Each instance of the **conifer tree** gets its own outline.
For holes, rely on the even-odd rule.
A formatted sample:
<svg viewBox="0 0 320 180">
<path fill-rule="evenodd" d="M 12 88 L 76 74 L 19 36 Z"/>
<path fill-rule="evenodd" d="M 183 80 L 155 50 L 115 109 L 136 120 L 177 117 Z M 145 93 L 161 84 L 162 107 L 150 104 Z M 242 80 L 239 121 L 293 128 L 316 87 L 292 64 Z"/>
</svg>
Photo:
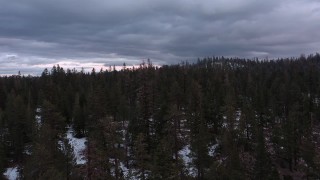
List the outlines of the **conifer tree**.
<svg viewBox="0 0 320 180">
<path fill-rule="evenodd" d="M 137 170 L 137 174 L 136 172 L 135 176 L 142 180 L 144 180 L 148 179 L 148 175 L 151 168 L 151 166 L 150 162 L 151 158 L 149 154 L 148 154 L 146 141 L 144 136 L 141 132 L 136 138 L 134 142 L 134 151 L 133 149 L 134 154 L 133 154 L 135 162 L 135 166 L 134 166 Z"/>
<path fill-rule="evenodd" d="M 78 93 L 75 98 L 73 114 L 73 126 L 76 133 L 76 136 L 79 137 L 83 136 L 85 134 L 85 130 L 86 118 L 87 120 L 86 114 L 84 109 L 85 109 L 84 105 L 81 106 L 80 102 L 80 98 Z"/>
<path fill-rule="evenodd" d="M 51 103 L 45 100 L 42 105 L 41 116 L 42 122 L 36 138 L 33 143 L 32 154 L 30 158 L 26 162 L 24 172 L 24 176 L 26 179 L 57 178 L 61 178 L 66 179 L 70 175 L 62 172 L 66 172 L 64 168 L 63 163 L 65 160 L 63 152 L 60 150 L 63 146 L 63 136 L 65 124 L 64 123 L 64 119 L 61 115 Z"/>
<path fill-rule="evenodd" d="M 254 168 L 255 176 L 254 174 L 254 179 L 268 179 L 270 180 L 275 179 L 279 179 L 279 176 L 274 167 L 272 164 L 270 157 L 270 154 L 268 154 L 266 144 L 265 146 L 265 141 L 263 133 L 263 129 L 261 125 L 258 125 L 257 134 L 258 135 L 257 139 L 256 156 L 256 160 Z"/>
</svg>

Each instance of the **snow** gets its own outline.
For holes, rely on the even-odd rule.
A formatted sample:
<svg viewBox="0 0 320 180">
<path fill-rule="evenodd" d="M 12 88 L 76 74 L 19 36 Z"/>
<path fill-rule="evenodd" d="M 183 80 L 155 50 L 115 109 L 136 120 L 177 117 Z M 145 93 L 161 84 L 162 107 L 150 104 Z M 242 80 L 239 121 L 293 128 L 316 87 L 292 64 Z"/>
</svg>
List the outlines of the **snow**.
<svg viewBox="0 0 320 180">
<path fill-rule="evenodd" d="M 76 159 L 76 164 L 80 165 L 81 164 L 85 164 L 86 162 L 85 155 L 84 157 L 83 151 L 85 150 L 86 146 L 87 139 L 85 137 L 83 138 L 78 138 L 74 137 L 73 133 L 73 129 L 72 128 L 68 128 L 67 134 L 67 138 L 69 142 L 69 143 L 72 147 L 74 152 L 74 155 Z"/>
<path fill-rule="evenodd" d="M 314 98 L 314 101 L 313 101 L 318 107 L 319 101 L 320 103 L 320 98 Z"/>
<path fill-rule="evenodd" d="M 240 121 L 242 111 L 241 113 L 241 110 L 237 110 L 239 111 L 236 111 L 236 120 L 237 122 Z"/>
<path fill-rule="evenodd" d="M 18 179 L 18 174 L 19 174 L 17 165 L 16 167 L 13 167 L 7 168 L 8 169 L 4 172 L 4 176 L 9 180 L 14 180 Z"/>
<path fill-rule="evenodd" d="M 42 123 L 41 115 L 39 115 L 41 112 L 41 108 L 36 108 L 35 112 L 36 112 L 35 118 L 38 129 L 41 127 Z"/>
<path fill-rule="evenodd" d="M 139 180 L 142 178 L 138 177 L 142 175 L 140 171 L 134 168 L 132 168 L 128 169 L 123 162 L 120 162 L 119 170 L 120 168 L 120 170 L 123 174 L 123 178 L 129 180 Z M 150 175 L 151 171 L 146 170 L 144 175 L 146 178 L 147 180 Z"/>
<path fill-rule="evenodd" d="M 130 169 L 126 167 L 126 165 L 122 162 L 120 162 L 119 167 L 120 173 L 122 173 L 124 178 L 124 179 L 137 180 L 141 179 L 139 177 L 141 174 L 138 170 L 134 168 L 130 168 Z M 115 159 L 113 158 L 109 158 L 109 162 L 112 164 L 111 171 L 112 176 L 115 176 Z M 150 172 L 146 170 L 145 175 L 145 177 L 148 177 Z"/>
<path fill-rule="evenodd" d="M 208 155 L 209 153 L 209 156 L 213 157 L 215 154 L 215 152 L 217 148 L 219 145 L 220 144 L 215 144 L 211 146 L 210 145 L 208 151 L 209 149 Z"/>
<path fill-rule="evenodd" d="M 27 155 L 32 155 L 32 150 L 31 152 L 32 146 L 33 145 L 26 145 L 24 149 L 24 152 L 23 153 Z"/>
<path fill-rule="evenodd" d="M 227 128 L 228 124 L 225 122 L 223 122 L 222 125 L 222 127 Z"/>
<path fill-rule="evenodd" d="M 182 157 L 182 158 L 185 164 L 187 165 L 191 163 L 192 162 L 192 158 L 190 158 L 191 150 L 190 151 L 190 147 L 191 146 L 187 145 L 183 147 L 184 148 L 177 153 Z"/>
<path fill-rule="evenodd" d="M 41 112 L 41 108 L 39 106 L 37 109 L 36 107 L 36 112 L 39 113 Z"/>
<path fill-rule="evenodd" d="M 130 174 L 130 170 L 126 167 L 124 163 L 120 162 L 120 168 L 123 173 L 124 177 L 128 177 Z"/>
<path fill-rule="evenodd" d="M 181 149 L 178 153 L 181 157 L 183 160 L 185 167 L 187 171 L 187 174 L 193 177 L 196 177 L 197 173 L 197 169 L 191 166 L 192 164 L 192 160 L 193 160 L 191 156 L 191 152 L 190 145 L 187 145 L 182 148 L 184 149 Z"/>
<path fill-rule="evenodd" d="M 36 121 L 39 126 L 41 125 L 41 116 L 39 115 L 35 115 L 35 117 Z"/>
<path fill-rule="evenodd" d="M 149 118 L 148 122 L 149 120 L 149 135 L 154 136 L 155 135 L 155 131 L 154 124 L 155 123 L 153 118 L 151 118 L 153 117 Z"/>
<path fill-rule="evenodd" d="M 59 144 L 58 148 L 62 151 L 64 151 L 66 148 L 63 142 L 64 141 L 59 140 L 58 143 Z"/>
<path fill-rule="evenodd" d="M 312 132 L 313 135 L 320 135 L 320 132 Z"/>
<path fill-rule="evenodd" d="M 196 177 L 197 175 L 197 169 L 191 165 L 193 160 L 191 154 L 192 153 L 190 147 L 190 145 L 185 145 L 178 153 L 181 158 L 182 158 L 185 168 L 187 174 L 193 177 Z M 215 154 L 217 147 L 218 149 L 219 144 L 217 143 L 210 146 L 209 147 L 208 152 L 209 156 L 213 157 Z"/>
</svg>

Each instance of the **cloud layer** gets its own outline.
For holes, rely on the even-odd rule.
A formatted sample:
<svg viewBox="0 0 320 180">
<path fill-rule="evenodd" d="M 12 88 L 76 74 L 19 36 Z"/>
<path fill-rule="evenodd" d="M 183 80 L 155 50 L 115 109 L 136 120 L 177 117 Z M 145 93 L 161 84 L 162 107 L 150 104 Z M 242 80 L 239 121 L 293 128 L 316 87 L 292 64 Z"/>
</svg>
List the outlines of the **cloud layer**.
<svg viewBox="0 0 320 180">
<path fill-rule="evenodd" d="M 106 65 L 121 64 L 125 62 L 129 65 L 139 64 L 142 60 L 149 58 L 156 64 L 168 64 L 175 63 L 185 60 L 193 60 L 199 57 L 217 55 L 247 57 L 272 57 L 297 56 L 302 53 L 306 54 L 319 52 L 320 42 L 320 2 L 315 0 L 271 0 L 267 1 L 251 0 L 177 0 L 173 1 L 165 0 L 158 1 L 140 0 L 120 0 L 116 1 L 96 0 L 31 0 L 25 1 L 11 0 L 0 0 L 0 74 L 10 74 L 18 72 L 36 74 L 40 72 L 45 68 L 57 63 L 64 64 L 68 67 L 102 67 Z"/>
</svg>

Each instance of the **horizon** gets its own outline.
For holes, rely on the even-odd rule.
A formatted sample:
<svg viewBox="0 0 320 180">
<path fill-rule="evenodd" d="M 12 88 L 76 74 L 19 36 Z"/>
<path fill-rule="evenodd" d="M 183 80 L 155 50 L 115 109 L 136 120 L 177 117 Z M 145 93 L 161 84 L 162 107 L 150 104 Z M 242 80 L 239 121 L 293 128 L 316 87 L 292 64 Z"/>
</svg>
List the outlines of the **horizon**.
<svg viewBox="0 0 320 180">
<path fill-rule="evenodd" d="M 271 58 L 267 57 L 263 58 L 254 57 L 250 58 L 232 57 L 224 56 L 215 56 L 198 58 L 191 61 L 186 60 L 184 61 L 177 62 L 172 64 L 161 64 L 163 65 L 156 64 L 151 60 L 149 58 L 146 62 L 145 60 L 141 60 L 139 64 L 127 65 L 124 61 L 121 65 L 121 63 L 105 66 L 107 65 L 99 64 L 89 64 L 89 66 L 77 66 L 79 67 L 71 66 L 75 64 L 74 63 L 72 64 L 64 63 L 50 64 L 46 66 L 44 66 L 41 70 L 39 66 L 38 71 L 30 73 L 24 73 L 19 70 L 19 68 L 17 72 L 9 74 L 5 74 L 0 71 L 0 77 L 20 76 L 27 77 L 29 76 L 34 77 L 41 76 L 41 75 L 45 70 L 46 69 L 50 72 L 54 67 L 58 67 L 62 68 L 66 73 L 68 69 L 77 73 L 84 71 L 84 73 L 91 73 L 93 69 L 94 69 L 96 73 L 102 71 L 104 72 L 109 71 L 115 71 L 113 70 L 119 71 L 123 70 L 125 63 L 126 70 L 131 70 L 138 69 L 143 63 L 147 64 L 147 61 L 151 62 L 152 66 L 155 67 L 161 68 L 162 66 L 173 65 L 177 65 L 185 63 L 197 64 L 197 60 L 203 60 L 207 58 L 218 58 L 218 62 L 219 61 L 223 60 L 220 58 L 227 58 L 224 60 L 236 60 L 257 61 L 261 61 L 268 62 L 282 60 L 297 60 L 301 58 L 302 57 L 306 58 L 310 56 L 319 56 L 319 52 L 317 52 L 309 54 L 305 55 L 306 54 L 300 54 L 299 56 L 293 57 L 283 57 Z"/>
<path fill-rule="evenodd" d="M 256 0 L 248 0 L 224 1 L 220 0 L 210 1 L 181 0 L 175 1 L 150 1 L 142 0 L 134 1 L 122 0 L 115 2 L 96 0 L 88 2 L 83 0 L 57 1 L 50 0 L 44 1 L 35 0 L 25 1 L 10 1 L 0 0 L 0 74 L 14 74 L 19 71 L 24 74 L 37 74 L 45 68 L 55 64 L 64 64 L 77 68 L 105 67 L 125 63 L 129 66 L 138 64 L 145 59 L 151 59 L 156 65 L 173 64 L 188 60 L 192 61 L 200 57 L 217 56 L 249 58 L 272 58 L 297 57 L 301 54 L 309 54 L 320 51 L 320 34 L 318 33 L 320 17 L 320 2 L 313 0 L 288 0 L 280 1 L 274 0 L 263 2 Z"/>
</svg>

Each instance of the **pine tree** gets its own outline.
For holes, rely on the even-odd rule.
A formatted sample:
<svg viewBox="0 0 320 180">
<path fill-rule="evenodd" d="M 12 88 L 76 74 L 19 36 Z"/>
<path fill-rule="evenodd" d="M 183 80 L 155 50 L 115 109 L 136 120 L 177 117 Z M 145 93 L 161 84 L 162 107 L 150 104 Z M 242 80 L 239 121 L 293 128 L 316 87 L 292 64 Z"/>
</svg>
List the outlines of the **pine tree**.
<svg viewBox="0 0 320 180">
<path fill-rule="evenodd" d="M 66 172 L 62 163 L 65 162 L 65 157 L 63 153 L 60 149 L 63 148 L 63 137 L 65 124 L 64 123 L 64 119 L 61 115 L 51 103 L 45 100 L 42 105 L 41 114 L 42 123 L 33 143 L 32 154 L 26 162 L 25 168 L 23 172 L 26 179 L 37 179 L 46 178 L 50 179 L 59 178 L 67 179 L 69 174 L 64 173 L 62 172 Z"/>
<path fill-rule="evenodd" d="M 124 158 L 124 150 L 122 147 L 124 142 L 122 142 L 122 136 L 120 126 L 121 128 L 121 124 L 120 122 L 112 121 L 112 118 L 105 118 L 104 120 L 100 122 L 103 129 L 103 140 L 105 156 L 109 159 L 110 163 L 110 168 L 114 171 L 114 175 L 115 179 L 120 179 L 122 178 L 120 172 L 120 163 Z"/>
<path fill-rule="evenodd" d="M 85 133 L 86 121 L 87 118 L 86 117 L 85 108 L 83 104 L 82 105 L 81 107 L 80 102 L 80 98 L 78 93 L 75 98 L 73 114 L 73 127 L 76 133 L 76 137 L 80 137 L 84 136 Z"/>
<path fill-rule="evenodd" d="M 146 141 L 144 136 L 141 132 L 136 138 L 134 142 L 134 151 L 133 149 L 134 154 L 133 154 L 135 162 L 135 166 L 133 166 L 137 169 L 137 173 L 134 175 L 138 178 L 142 180 L 144 180 L 148 179 L 148 176 L 151 166 L 150 162 L 151 158 L 149 154 L 148 154 Z"/>
<path fill-rule="evenodd" d="M 178 162 L 173 159 L 172 152 L 172 146 L 168 140 L 166 139 L 162 139 L 158 145 L 155 151 L 154 159 L 154 163 L 152 167 L 152 175 L 151 179 L 179 179 L 181 170 L 179 168 L 181 162 Z"/>
<path fill-rule="evenodd" d="M 27 119 L 27 115 L 26 117 L 27 110 L 25 105 L 21 96 L 14 96 L 13 91 L 9 97 L 8 96 L 7 111 L 7 121 L 10 135 L 12 144 L 12 149 L 14 153 L 15 161 L 21 161 L 23 157 L 24 144 L 26 140 L 26 135 L 28 134 L 27 123 L 26 125 Z"/>
<path fill-rule="evenodd" d="M 257 139 L 256 156 L 256 160 L 254 168 L 255 175 L 254 173 L 254 179 L 258 179 L 260 180 L 267 179 L 271 180 L 275 179 L 279 179 L 279 176 L 277 172 L 276 171 L 275 167 L 273 167 L 270 157 L 270 154 L 268 154 L 266 145 L 265 144 L 265 140 L 263 132 L 263 129 L 261 125 L 258 125 L 257 134 L 258 135 Z"/>
<path fill-rule="evenodd" d="M 210 163 L 210 159 L 208 149 L 209 141 L 208 137 L 209 137 L 207 130 L 206 124 L 205 124 L 202 122 L 200 122 L 198 129 L 198 133 L 194 135 L 191 139 L 191 146 L 193 163 L 195 166 L 197 170 L 197 177 L 198 179 L 202 179 L 205 177 L 206 169 L 209 168 Z"/>
<path fill-rule="evenodd" d="M 60 145 L 61 145 L 60 149 L 62 153 L 63 157 L 60 159 L 63 159 L 62 163 L 64 167 L 64 172 L 63 170 L 64 176 L 67 180 L 72 179 L 74 178 L 72 177 L 77 177 L 73 174 L 76 172 L 74 168 L 75 168 L 76 164 L 75 158 L 73 153 L 73 149 L 69 143 L 70 142 L 66 139 L 62 139 Z"/>
</svg>

